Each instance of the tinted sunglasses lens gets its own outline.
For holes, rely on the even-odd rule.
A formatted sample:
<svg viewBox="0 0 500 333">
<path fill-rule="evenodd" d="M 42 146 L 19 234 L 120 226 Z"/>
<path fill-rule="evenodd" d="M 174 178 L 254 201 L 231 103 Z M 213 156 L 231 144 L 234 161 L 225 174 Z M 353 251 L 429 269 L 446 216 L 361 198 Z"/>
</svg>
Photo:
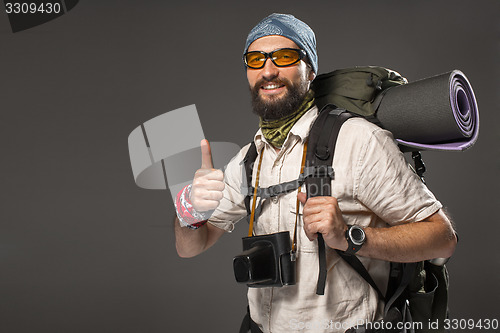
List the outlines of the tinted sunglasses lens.
<svg viewBox="0 0 500 333">
<path fill-rule="evenodd" d="M 265 55 L 259 52 L 250 52 L 246 54 L 245 55 L 245 61 L 248 67 L 256 69 L 263 67 L 266 59 Z"/>
<path fill-rule="evenodd" d="M 278 50 L 272 53 L 273 62 L 278 66 L 288 66 L 293 64 L 299 61 L 300 59 L 300 55 L 298 51 L 296 50 L 288 49 L 284 49 L 282 50 Z"/>
</svg>

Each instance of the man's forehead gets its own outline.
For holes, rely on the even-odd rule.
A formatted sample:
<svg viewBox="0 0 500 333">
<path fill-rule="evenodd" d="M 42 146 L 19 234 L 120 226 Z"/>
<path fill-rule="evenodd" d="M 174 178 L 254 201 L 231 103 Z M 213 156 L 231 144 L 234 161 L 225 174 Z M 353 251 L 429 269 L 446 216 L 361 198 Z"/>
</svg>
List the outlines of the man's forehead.
<svg viewBox="0 0 500 333">
<path fill-rule="evenodd" d="M 270 52 L 280 48 L 299 48 L 295 42 L 288 38 L 283 36 L 275 35 L 269 35 L 257 39 L 249 45 L 248 51 L 259 51 Z"/>
</svg>

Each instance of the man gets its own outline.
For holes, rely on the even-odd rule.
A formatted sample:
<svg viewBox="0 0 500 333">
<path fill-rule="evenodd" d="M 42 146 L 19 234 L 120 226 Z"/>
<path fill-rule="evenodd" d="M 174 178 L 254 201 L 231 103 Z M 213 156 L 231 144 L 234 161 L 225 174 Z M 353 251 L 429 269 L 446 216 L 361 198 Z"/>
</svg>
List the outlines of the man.
<svg viewBox="0 0 500 333">
<path fill-rule="evenodd" d="M 336 254 L 335 249 L 344 251 L 349 247 L 345 232 L 351 224 L 364 228 L 367 239 L 357 253 L 383 293 L 388 280 L 389 261 L 412 262 L 452 255 L 456 245 L 456 239 L 450 222 L 441 210 L 441 205 L 405 162 L 390 133 L 361 118 L 355 118 L 347 121 L 342 127 L 338 137 L 333 165 L 335 172 L 331 197 L 307 197 L 304 189 L 265 200 L 254 227 L 254 234 L 260 235 L 294 230 L 297 197 L 301 203 L 299 211 L 297 265 L 297 285 L 275 288 L 249 288 L 248 296 L 251 318 L 263 332 L 290 332 L 311 329 L 315 332 L 342 332 L 361 321 L 375 321 L 382 317 L 383 303 L 367 282 Z M 265 187 L 297 179 L 300 172 L 303 149 L 311 126 L 318 114 L 309 85 L 318 72 L 315 35 L 308 25 L 290 15 L 272 14 L 253 28 L 247 39 L 244 58 L 254 111 L 260 118 L 260 128 L 254 138 L 257 150 L 262 158 L 259 187 Z M 179 218 L 176 222 L 176 247 L 180 257 L 191 257 L 205 251 L 217 241 L 221 235 L 232 230 L 235 223 L 247 214 L 244 204 L 244 195 L 240 193 L 242 169 L 241 162 L 249 146 L 244 147 L 230 163 L 224 172 L 213 169 L 209 144 L 205 139 L 201 144 L 203 166 L 196 172 L 192 185 L 180 192 L 176 205 Z M 325 295 L 315 294 L 318 272 L 317 233 L 321 233 L 327 246 L 327 277 Z M 254 167 L 254 180 L 257 171 Z"/>
</svg>

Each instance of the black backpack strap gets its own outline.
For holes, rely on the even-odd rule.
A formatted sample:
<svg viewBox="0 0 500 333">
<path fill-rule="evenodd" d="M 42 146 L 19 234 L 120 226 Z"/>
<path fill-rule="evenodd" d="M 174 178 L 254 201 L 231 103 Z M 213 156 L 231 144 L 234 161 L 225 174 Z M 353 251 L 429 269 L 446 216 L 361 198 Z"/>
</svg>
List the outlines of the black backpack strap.
<svg viewBox="0 0 500 333">
<path fill-rule="evenodd" d="M 331 180 L 334 179 L 334 171 L 331 167 L 335 150 L 336 143 L 340 129 L 344 122 L 350 118 L 356 116 L 343 109 L 337 108 L 333 105 L 326 105 L 321 111 L 311 130 L 309 137 L 309 146 L 306 161 L 306 165 L 315 169 L 315 173 L 306 179 L 307 192 L 308 197 L 317 196 L 331 196 Z M 347 255 L 343 251 L 337 250 L 338 255 L 349 264 L 377 293 L 380 299 L 385 300 L 385 297 L 376 284 L 360 260 L 354 255 Z M 319 275 L 317 289 L 317 295 L 323 295 L 326 281 L 326 269 L 325 246 L 322 236 L 318 234 L 319 268 Z M 414 265 L 404 264 L 403 280 L 388 302 L 389 306 L 386 309 L 401 295 L 408 284 L 414 271 Z"/>
<path fill-rule="evenodd" d="M 365 267 L 359 259 L 359 258 L 354 255 L 350 255 L 340 250 L 336 250 L 340 257 L 348 263 L 365 281 L 369 283 L 372 288 L 376 291 L 380 299 L 385 300 L 385 297 L 376 284 Z"/>
<path fill-rule="evenodd" d="M 252 141 L 250 146 L 245 156 L 240 164 L 244 164 L 243 184 L 247 183 L 247 188 L 251 188 L 252 184 L 252 173 L 253 165 L 256 160 L 258 155 L 255 143 Z M 251 212 L 250 204 L 251 196 L 247 194 L 244 201 L 248 216 Z"/>
<path fill-rule="evenodd" d="M 402 294 L 404 294 L 405 290 L 413 279 L 415 275 L 415 271 L 417 267 L 418 263 L 405 263 L 400 265 L 402 265 L 402 269 L 401 278 L 398 286 L 395 290 L 393 294 L 386 301 L 384 315 L 388 315 L 387 314 L 389 310 L 397 301 L 401 296 L 407 296 Z"/>
<path fill-rule="evenodd" d="M 306 159 L 306 169 L 312 170 L 312 175 L 305 180 L 307 197 L 322 196 L 331 196 L 331 182 L 334 178 L 334 172 L 332 165 L 336 141 L 341 127 L 343 123 L 355 115 L 328 103 L 320 112 L 311 129 L 309 136 L 308 149 Z M 317 238 L 318 242 L 319 272 L 316 294 L 323 295 L 325 287 L 327 270 L 326 265 L 326 253 L 324 239 L 320 233 Z"/>
<path fill-rule="evenodd" d="M 426 184 L 425 179 L 423 175 L 425 173 L 426 169 L 426 167 L 422 159 L 422 157 L 420 151 L 413 151 L 412 154 L 412 158 L 414 162 L 415 167 L 415 171 L 420 178 L 423 183 Z"/>
</svg>

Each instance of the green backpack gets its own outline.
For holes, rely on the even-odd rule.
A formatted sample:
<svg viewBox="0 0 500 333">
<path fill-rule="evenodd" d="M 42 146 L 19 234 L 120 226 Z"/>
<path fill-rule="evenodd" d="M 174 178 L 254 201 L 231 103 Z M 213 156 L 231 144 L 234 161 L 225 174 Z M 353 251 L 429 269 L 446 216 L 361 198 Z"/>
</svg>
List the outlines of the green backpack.
<svg viewBox="0 0 500 333">
<path fill-rule="evenodd" d="M 407 79 L 403 77 L 398 73 L 387 68 L 371 66 L 341 69 L 324 74 L 318 75 L 312 83 L 311 89 L 315 92 L 315 100 L 317 107 L 321 110 L 326 104 L 332 104 L 356 114 L 372 119 L 375 115 L 381 100 L 388 88 L 408 83 Z"/>
</svg>

